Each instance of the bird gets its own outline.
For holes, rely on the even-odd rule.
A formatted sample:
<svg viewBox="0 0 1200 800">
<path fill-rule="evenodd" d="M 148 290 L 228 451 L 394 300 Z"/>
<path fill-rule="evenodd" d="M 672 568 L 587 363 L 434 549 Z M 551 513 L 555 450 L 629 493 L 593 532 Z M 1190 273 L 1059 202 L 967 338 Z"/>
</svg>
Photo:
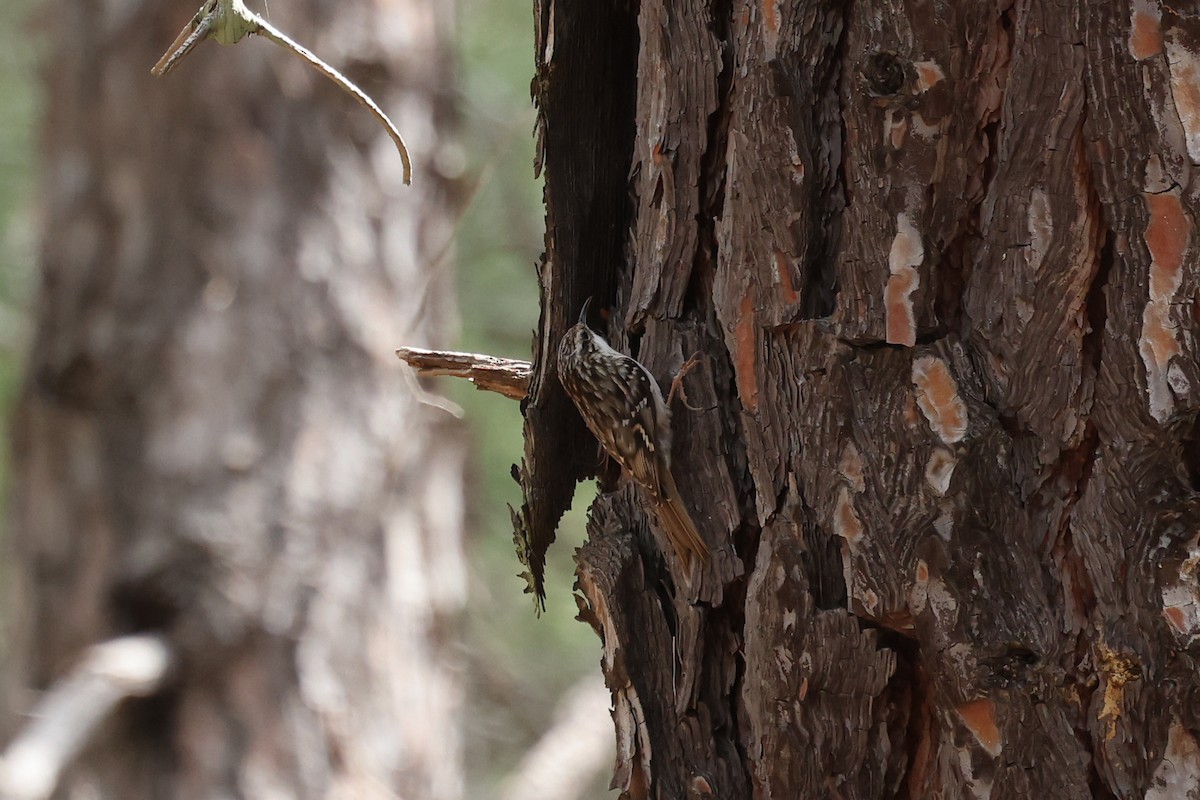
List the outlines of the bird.
<svg viewBox="0 0 1200 800">
<path fill-rule="evenodd" d="M 562 337 L 557 354 L 558 378 L 591 432 L 608 455 L 615 459 L 632 479 L 648 493 L 670 544 L 685 565 L 690 565 L 693 555 L 704 562 L 710 554 L 681 498 L 670 465 L 672 440 L 670 413 L 656 380 L 641 363 L 613 348 L 587 324 L 586 317 L 590 300 L 585 303 L 578 322 Z"/>
</svg>

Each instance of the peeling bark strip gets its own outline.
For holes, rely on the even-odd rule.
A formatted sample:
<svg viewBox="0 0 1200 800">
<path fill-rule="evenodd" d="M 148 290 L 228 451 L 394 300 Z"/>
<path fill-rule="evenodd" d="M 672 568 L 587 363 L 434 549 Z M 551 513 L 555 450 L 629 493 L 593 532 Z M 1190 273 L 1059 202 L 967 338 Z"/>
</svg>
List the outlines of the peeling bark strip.
<svg viewBox="0 0 1200 800">
<path fill-rule="evenodd" d="M 642 0 L 633 169 L 629 257 L 617 279 L 614 339 L 632 347 L 661 381 L 697 348 L 706 368 L 686 381 L 702 412 L 675 408 L 674 471 L 695 512 L 728 541 L 721 563 L 692 586 L 671 586 L 628 489 L 601 493 L 579 563 L 585 615 L 602 636 L 620 746 L 615 782 L 629 798 L 1152 798 L 1183 797 L 1200 782 L 1200 669 L 1200 467 L 1199 258 L 1200 16 L 1157 0 L 1104 0 L 1067 6 L 1029 2 L 865 3 L 783 0 Z M 554 281 L 591 281 L 594 274 L 569 263 Z"/>
<path fill-rule="evenodd" d="M 544 601 L 543 576 L 546 550 L 554 540 L 558 521 L 571 503 L 576 482 L 594 473 L 598 458 L 596 445 L 557 379 L 555 357 L 559 342 L 589 298 L 597 311 L 612 307 L 624 259 L 625 229 L 630 214 L 627 182 L 635 124 L 633 115 L 637 42 L 636 17 L 625 0 L 606 0 L 568 5 L 552 0 L 534 0 L 536 75 L 532 91 L 537 108 L 537 167 L 545 171 L 546 249 L 538 270 L 542 310 L 533 353 L 533 375 L 524 407 L 525 454 L 513 471 L 524 496 L 521 507 L 512 512 L 515 542 L 536 607 Z"/>
<path fill-rule="evenodd" d="M 1175 408 L 1174 393 L 1186 395 L 1191 388 L 1186 376 L 1172 360 L 1182 354 L 1181 342 L 1171 313 L 1183 281 L 1184 259 L 1189 247 L 1193 225 L 1183 210 L 1178 190 L 1157 194 L 1145 194 L 1145 200 L 1149 217 L 1144 235 L 1145 244 L 1150 256 L 1149 299 L 1144 309 L 1139 349 L 1145 367 L 1150 414 L 1159 422 L 1166 422 Z"/>
<path fill-rule="evenodd" d="M 962 440 L 968 429 L 968 414 L 964 403 L 958 393 L 958 388 L 945 361 L 934 357 L 921 357 L 913 362 L 912 376 L 917 395 L 917 403 L 934 433 L 946 444 L 953 444 Z"/>
<path fill-rule="evenodd" d="M 892 243 L 888 259 L 890 275 L 885 289 L 886 339 L 889 344 L 915 345 L 917 336 L 917 325 L 912 296 L 920 286 L 920 277 L 917 269 L 924 259 L 924 250 L 920 236 L 908 214 L 902 213 L 896 217 L 896 233 Z"/>
</svg>

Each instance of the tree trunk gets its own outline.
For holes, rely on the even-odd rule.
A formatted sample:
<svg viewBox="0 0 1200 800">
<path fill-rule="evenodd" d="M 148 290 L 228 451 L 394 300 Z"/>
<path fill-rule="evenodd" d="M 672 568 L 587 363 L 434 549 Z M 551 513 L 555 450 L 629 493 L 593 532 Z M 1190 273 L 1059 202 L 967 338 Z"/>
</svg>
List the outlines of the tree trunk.
<svg viewBox="0 0 1200 800">
<path fill-rule="evenodd" d="M 418 175 L 413 188 L 401 186 L 401 161 L 373 118 L 299 60 L 255 37 L 231 49 L 206 42 L 165 80 L 152 79 L 149 68 L 196 8 L 196 0 L 118 5 L 53 1 L 43 182 L 45 231 L 36 337 L 15 422 L 14 491 L 10 518 L 20 578 L 13 662 L 23 685 L 39 691 L 58 681 L 91 643 L 130 632 L 159 633 L 174 652 L 174 671 L 158 695 L 123 706 L 63 778 L 58 795 L 106 798 L 460 797 L 461 781 L 457 725 L 461 688 L 451 664 L 454 620 L 464 601 L 462 435 L 446 414 L 419 402 L 391 353 L 395 345 L 437 339 L 451 310 L 449 271 L 431 267 L 450 234 L 448 185 L 435 168 L 439 134 L 452 121 L 448 64 L 451 9 L 439 0 L 405 0 L 384 5 L 355 0 L 272 5 L 273 21 L 375 94 L 409 136 Z M 35 697 L 27 692 L 10 706 L 27 710 Z"/>
<path fill-rule="evenodd" d="M 535 564 L 577 482 L 595 468 L 594 449 L 555 377 L 556 345 L 586 299 L 610 312 L 606 335 L 667 384 L 689 354 L 703 354 L 674 404 L 674 473 L 714 556 L 689 581 L 646 517 L 645 496 L 605 475 L 578 565 L 586 615 L 602 637 L 619 747 L 615 781 L 626 797 L 813 798 L 1200 798 L 1200 462 L 1196 416 L 1200 405 L 1200 238 L 1195 233 L 1200 167 L 1200 16 L 1149 0 L 1076 3 L 664 2 L 537 0 L 537 83 L 548 213 L 541 327 L 527 412 L 519 534 Z"/>
</svg>

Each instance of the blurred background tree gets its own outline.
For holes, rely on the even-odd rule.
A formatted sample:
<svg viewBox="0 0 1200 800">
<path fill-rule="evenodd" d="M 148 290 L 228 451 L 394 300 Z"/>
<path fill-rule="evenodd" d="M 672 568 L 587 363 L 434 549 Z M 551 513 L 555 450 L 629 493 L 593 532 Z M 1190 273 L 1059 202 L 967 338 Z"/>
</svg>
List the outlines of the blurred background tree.
<svg viewBox="0 0 1200 800">
<path fill-rule="evenodd" d="M 27 329 L 26 311 L 33 270 L 34 235 L 32 221 L 33 170 L 36 117 L 40 96 L 40 85 L 34 70 L 35 40 L 26 21 L 32 0 L 13 0 L 0 6 L 0 107 L 5 110 L 0 115 L 0 408 L 9 409 L 16 386 Z M 0 440 L 7 454 L 8 429 L 6 424 L 0 431 Z M 0 462 L 0 480 L 7 475 L 8 460 L 4 457 Z M 5 496 L 0 493 L 0 509 Z"/>
<path fill-rule="evenodd" d="M 528 87 L 533 65 L 530 9 L 490 0 L 460 0 L 455 30 L 459 68 L 440 77 L 459 81 L 454 101 L 443 94 L 453 86 L 436 87 L 443 115 L 453 106 L 460 116 L 461 135 L 428 148 L 430 131 L 415 129 L 411 100 L 396 100 L 389 83 L 404 84 L 406 69 L 425 44 L 379 38 L 389 50 L 338 56 L 338 47 L 355 47 L 370 37 L 371 22 L 349 14 L 349 45 L 336 45 L 337 30 L 315 35 L 313 5 L 271 8 L 274 21 L 294 32 L 384 101 L 415 149 L 422 183 L 439 174 L 454 198 L 436 202 L 461 208 L 424 232 L 420 267 L 441 274 L 449 264 L 457 269 L 462 340 L 454 343 L 452 308 L 439 300 L 432 311 L 441 332 L 414 336 L 411 303 L 397 301 L 378 319 L 366 319 L 384 348 L 372 358 L 389 358 L 388 345 L 429 344 L 527 357 L 538 307 L 533 265 L 542 246 L 540 188 L 532 175 L 532 112 Z M 582 538 L 582 514 L 564 522 L 564 541 L 551 552 L 548 612 L 535 621 L 513 554 L 507 506 L 519 496 L 508 469 L 521 452 L 520 416 L 515 403 L 456 386 L 444 388 L 465 408 L 470 437 L 466 547 L 469 563 L 467 613 L 447 630 L 447 658 L 462 668 L 449 674 L 451 684 L 461 678 L 464 796 L 496 796 L 555 718 L 560 701 L 577 708 L 583 697 L 609 723 L 586 679 L 597 680 L 598 641 L 588 627 L 574 620 L 572 551 Z M 235 72 L 228 66 L 234 55 L 249 62 L 254 82 L 281 83 L 288 122 L 260 108 L 254 122 L 302 140 L 267 146 L 256 155 L 295 177 L 348 166 L 338 155 L 342 146 L 355 169 L 384 167 L 368 197 L 319 198 L 307 180 L 293 180 L 291 191 L 315 193 L 305 202 L 364 226 L 370 217 L 384 222 L 409 202 L 385 164 L 396 155 L 374 143 L 375 132 L 348 98 L 337 96 L 263 42 L 252 43 L 231 52 L 205 46 L 165 82 L 149 84 L 147 91 L 171 96 L 175 114 L 200 101 L 184 82 L 214 87 Z M 37 255 L 35 197 L 47 195 L 34 185 L 41 89 L 36 62 L 60 59 L 43 27 L 30 0 L 12 0 L 0 10 L 0 97 L 7 112 L 0 116 L 0 347 L 0 398 L 6 418 L 11 412 L 24 355 L 30 345 Z M 120 59 L 139 80 L 191 9 L 186 2 L 155 14 L 156 24 L 136 32 L 138 45 Z M 175 149 L 196 165 L 225 155 L 201 150 L 226 134 L 223 120 L 204 122 Z M 295 120 L 308 120 L 318 96 L 324 125 L 313 137 L 354 132 L 328 152 L 297 134 Z M 591 753 L 584 761 L 597 767 L 576 797 L 606 797 L 610 753 Z M 410 397 L 399 377 L 401 365 L 373 366 L 379 387 Z M 162 139 L 170 116 L 129 120 L 146 140 Z M 97 37 L 128 25 L 134 21 L 125 17 L 94 28 Z M 255 222 L 247 217 L 230 236 L 254 236 Z M 10 733 L 21 721 L 9 707 L 2 727 Z M 42 683 L 67 664 L 43 664 Z M 294 268 L 290 279 L 302 286 L 313 278 Z M 302 168 L 286 148 L 300 148 L 306 160 Z M 402 65 L 391 77 L 379 61 Z M 280 283 L 271 289 L 288 298 L 292 290 Z M 144 99 L 124 97 L 131 107 L 142 106 Z M 611 750 L 611 732 L 602 735 L 605 749 Z M 407 236 L 414 228 L 407 222 L 398 228 Z M 7 615 L 1 621 L 8 630 L 14 621 Z M 365 201 L 355 220 L 355 201 Z M 245 190 L 226 186 L 233 197 Z M 336 249 L 324 258 L 344 258 Z M 452 427 L 443 432 L 454 443 Z"/>
</svg>

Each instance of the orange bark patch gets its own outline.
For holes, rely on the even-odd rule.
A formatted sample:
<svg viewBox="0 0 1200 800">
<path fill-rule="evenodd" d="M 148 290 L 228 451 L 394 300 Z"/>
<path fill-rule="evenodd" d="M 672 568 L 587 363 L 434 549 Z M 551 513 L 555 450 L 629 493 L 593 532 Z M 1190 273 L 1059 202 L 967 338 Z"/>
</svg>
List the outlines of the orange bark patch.
<svg viewBox="0 0 1200 800">
<path fill-rule="evenodd" d="M 780 28 L 779 0 L 763 0 L 763 37 L 765 54 L 768 60 L 774 59 L 776 52 Z"/>
<path fill-rule="evenodd" d="M 902 148 L 905 140 L 909 125 L 907 118 L 900 116 L 895 116 L 886 123 L 887 135 L 887 141 L 893 149 L 898 150 Z"/>
<path fill-rule="evenodd" d="M 763 5 L 763 13 L 764 25 L 767 31 L 774 34 L 778 34 L 779 30 L 779 0 L 764 0 Z"/>
<path fill-rule="evenodd" d="M 792 177 L 792 181 L 798 185 L 802 183 L 805 175 L 805 168 L 803 160 L 797 154 L 793 156 L 792 163 L 792 168 L 793 172 Z"/>
<path fill-rule="evenodd" d="M 914 360 L 912 368 L 912 380 L 916 389 L 917 403 L 933 431 L 944 442 L 949 444 L 961 441 L 967 429 L 968 419 L 966 407 L 958 393 L 956 384 L 945 362 L 937 357 L 927 356 Z"/>
<path fill-rule="evenodd" d="M 785 253 L 777 249 L 774 252 L 774 258 L 784 299 L 787 304 L 795 304 L 798 300 L 798 295 L 792 279 L 792 274 L 790 261 Z"/>
<path fill-rule="evenodd" d="M 839 492 L 834 514 L 834 533 L 846 541 L 852 553 L 862 534 L 862 525 L 854 507 L 849 491 L 846 487 L 842 487 Z"/>
<path fill-rule="evenodd" d="M 877 593 L 867 588 L 861 595 L 855 595 L 855 599 L 859 603 L 861 611 L 865 611 L 870 617 L 875 617 L 877 613 L 879 602 L 879 597 Z"/>
<path fill-rule="evenodd" d="M 757 411 L 758 391 L 756 376 L 757 361 L 755 309 L 753 291 L 749 289 L 740 304 L 740 317 L 735 328 L 735 336 L 737 345 L 736 364 L 737 382 L 741 401 L 749 411 Z"/>
<path fill-rule="evenodd" d="M 993 757 L 997 757 L 1002 750 L 1001 736 L 996 721 L 996 711 L 994 701 L 985 698 L 966 703 L 958 706 L 957 711 L 964 724 L 987 753 Z"/>
<path fill-rule="evenodd" d="M 916 326 L 912 295 L 919 286 L 920 278 L 915 268 L 923 262 L 924 252 L 920 235 L 906 212 L 897 215 L 897 229 L 889 255 L 889 269 L 891 274 L 885 288 L 886 339 L 888 343 L 914 346 L 916 339 Z"/>
<path fill-rule="evenodd" d="M 919 423 L 919 418 L 916 405 L 915 400 L 912 396 L 907 396 L 903 411 L 903 415 L 904 421 L 909 429 L 916 429 Z"/>
<path fill-rule="evenodd" d="M 941 68 L 936 62 L 930 61 L 921 61 L 913 63 L 917 76 L 917 87 L 920 92 L 924 92 L 941 82 L 946 76 Z"/>
<path fill-rule="evenodd" d="M 1195 579 L 1169 585 L 1163 592 L 1162 596 L 1164 617 L 1174 632 L 1183 639 L 1190 641 L 1200 630 L 1200 592 L 1197 588 Z M 1179 573 L 1182 580 L 1186 574 L 1186 567 Z"/>
<path fill-rule="evenodd" d="M 1151 258 L 1148 302 L 1143 315 L 1143 326 L 1138 348 L 1145 366 L 1150 410 L 1156 420 L 1165 421 L 1175 404 L 1168 381 L 1169 361 L 1181 353 L 1176 324 L 1171 320 L 1171 306 L 1182 283 L 1184 262 L 1190 239 L 1190 223 L 1180 201 L 1178 190 L 1156 194 L 1143 194 L 1149 217 L 1143 237 Z"/>
<path fill-rule="evenodd" d="M 914 269 L 906 269 L 901 273 L 890 276 L 885 289 L 886 324 L 886 341 L 891 344 L 899 344 L 909 346 L 915 345 L 916 337 L 916 328 L 911 296 L 919 284 L 919 277 Z"/>
<path fill-rule="evenodd" d="M 1168 606 L 1163 609 L 1163 615 L 1171 626 L 1178 632 L 1185 632 L 1187 627 L 1186 619 L 1182 609 L 1178 606 Z"/>
<path fill-rule="evenodd" d="M 945 495 L 948 490 L 957 461 L 955 455 L 948 450 L 938 447 L 933 450 L 926 465 L 925 476 L 928 483 L 938 495 Z"/>
<path fill-rule="evenodd" d="M 1144 197 L 1149 215 L 1149 220 L 1145 231 L 1144 238 L 1152 260 L 1150 278 L 1150 297 L 1155 300 L 1165 300 L 1171 297 L 1181 284 L 1181 270 L 1190 235 L 1190 227 L 1179 197 L 1176 191 L 1158 194 L 1145 194 Z"/>
<path fill-rule="evenodd" d="M 1135 59 L 1144 60 L 1160 54 L 1163 48 L 1160 11 L 1157 6 L 1145 0 L 1135 0 L 1131 17 L 1131 29 L 1129 39 L 1129 50 Z"/>
</svg>

